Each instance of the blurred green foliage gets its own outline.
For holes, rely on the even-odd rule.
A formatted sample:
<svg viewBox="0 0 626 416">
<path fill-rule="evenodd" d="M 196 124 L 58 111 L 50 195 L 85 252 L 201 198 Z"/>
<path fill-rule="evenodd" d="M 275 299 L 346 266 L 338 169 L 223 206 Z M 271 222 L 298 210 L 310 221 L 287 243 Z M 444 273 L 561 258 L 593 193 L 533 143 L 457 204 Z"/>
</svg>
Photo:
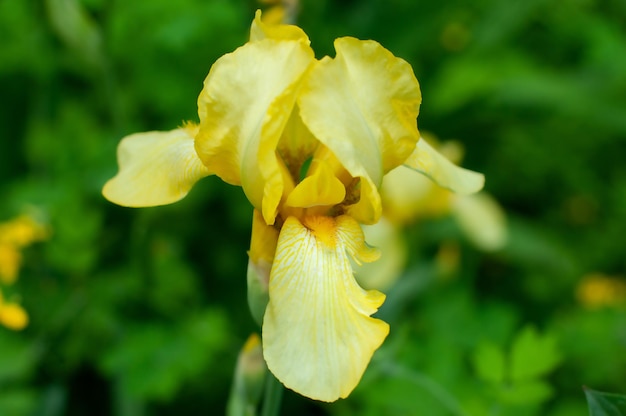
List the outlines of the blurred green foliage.
<svg viewBox="0 0 626 416">
<path fill-rule="evenodd" d="M 445 218 L 420 223 L 405 229 L 412 259 L 379 314 L 393 329 L 352 396 L 334 404 L 315 403 L 287 391 L 283 414 L 576 416 L 588 414 L 583 385 L 604 391 L 626 393 L 626 300 L 590 303 L 579 282 L 596 271 L 624 281 L 626 272 L 623 243 L 626 227 L 626 5 L 622 0 L 545 0 L 418 2 L 412 0 L 302 1 L 299 22 L 311 38 L 318 56 L 333 55 L 332 40 L 343 35 L 374 39 L 412 64 L 425 97 L 418 122 L 421 129 L 466 145 L 465 166 L 486 173 L 486 189 L 502 203 L 509 217 L 510 244 L 496 253 L 479 253 L 466 242 L 453 222 Z M 255 327 L 246 304 L 246 268 L 252 210 L 241 191 L 212 177 L 201 182 L 184 201 L 171 206 L 139 210 L 116 207 L 102 199 L 100 188 L 116 171 L 115 149 L 121 137 L 134 132 L 170 129 L 196 116 L 196 98 L 212 62 L 245 42 L 256 4 L 250 0 L 118 1 L 94 0 L 0 0 L 0 89 L 4 98 L 0 115 L 0 221 L 35 207 L 45 215 L 54 235 L 48 241 L 28 248 L 16 287 L 32 320 L 22 333 L 0 328 L 0 415 L 159 415 L 224 413 L 238 350 Z M 443 278 L 436 263 L 440 246 L 451 243 L 460 247 L 460 263 Z"/>
</svg>

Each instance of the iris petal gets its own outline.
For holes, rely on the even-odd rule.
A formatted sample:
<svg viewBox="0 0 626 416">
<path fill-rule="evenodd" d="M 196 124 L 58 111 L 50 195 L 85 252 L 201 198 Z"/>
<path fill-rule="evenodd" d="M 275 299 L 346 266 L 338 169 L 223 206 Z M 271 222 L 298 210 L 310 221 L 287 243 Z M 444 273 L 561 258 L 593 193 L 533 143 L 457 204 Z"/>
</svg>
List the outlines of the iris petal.
<svg viewBox="0 0 626 416">
<path fill-rule="evenodd" d="M 468 239 L 473 242 L 476 246 L 486 251 L 492 251 L 500 249 L 506 244 L 507 236 L 506 218 L 502 209 L 495 199 L 486 193 L 478 193 L 473 195 L 459 196 L 453 199 L 451 206 L 452 212 Z"/>
<path fill-rule="evenodd" d="M 400 225 L 408 223 L 419 219 L 439 217 L 448 213 L 450 209 L 451 199 L 456 195 L 447 189 L 441 187 L 424 175 L 417 174 L 414 170 L 404 166 L 399 166 L 391 171 L 384 177 L 381 195 L 383 202 L 385 217 Z"/>
<path fill-rule="evenodd" d="M 299 108 L 295 106 L 283 132 L 277 147 L 277 151 L 294 179 L 299 180 L 304 163 L 314 155 L 319 146 L 319 143 L 304 124 L 300 116 Z"/>
<path fill-rule="evenodd" d="M 323 161 L 318 161 L 316 167 L 315 172 L 300 182 L 290 194 L 285 204 L 292 207 L 307 208 L 317 206 L 334 205 L 343 201 L 345 197 L 345 188 L 343 184 L 339 179 L 335 177 L 330 167 L 326 165 Z"/>
<path fill-rule="evenodd" d="M 278 205 L 283 195 L 283 180 L 280 163 L 276 155 L 277 143 L 293 109 L 298 83 L 303 74 L 313 61 L 313 52 L 305 41 L 278 41 L 271 38 L 249 43 L 222 57 L 215 63 L 205 81 L 203 89 L 198 99 L 198 109 L 200 120 L 200 131 L 196 140 L 196 149 L 203 162 L 225 181 L 234 185 L 240 185 L 255 208 L 260 209 L 266 222 L 272 224 L 275 218 Z"/>
<path fill-rule="evenodd" d="M 427 143 L 424 139 L 420 139 L 414 151 L 404 163 L 404 165 L 421 173 L 428 177 L 440 186 L 460 194 L 471 194 L 480 191 L 484 185 L 484 177 L 482 174 L 456 166 Z"/>
<path fill-rule="evenodd" d="M 336 59 L 324 58 L 312 69 L 302 87 L 299 103 L 303 120 L 315 137 L 332 151 L 353 177 L 365 178 L 371 191 L 375 191 L 381 183 L 384 173 L 404 162 L 413 150 L 419 138 L 416 123 L 421 97 L 418 83 L 408 63 L 394 56 L 375 41 L 362 41 L 352 38 L 340 38 L 335 41 Z M 379 217 L 381 209 L 375 208 L 374 213 Z M 375 222 L 378 218 L 373 218 L 364 222 Z"/>
<path fill-rule="evenodd" d="M 104 196 L 110 201 L 119 205 L 131 207 L 143 207 L 163 205 L 175 202 L 183 198 L 198 180 L 210 174 L 209 170 L 203 165 L 194 148 L 194 140 L 195 126 L 188 126 L 166 132 L 149 132 L 133 134 L 124 138 L 119 144 L 117 153 L 119 168 L 118 174 L 106 183 L 102 191 Z"/>
<path fill-rule="evenodd" d="M 289 217 L 282 228 L 270 277 L 270 300 L 265 314 L 263 326 L 264 355 L 270 370 L 287 387 L 307 397 L 330 402 L 347 396 L 358 383 L 374 352 L 381 344 L 389 331 L 388 324 L 371 316 L 384 301 L 385 296 L 378 291 L 362 289 L 354 280 L 349 255 L 360 261 L 374 261 L 379 252 L 366 246 L 358 223 L 347 215 L 336 218 L 322 217 L 306 217 L 303 224 L 294 217 Z"/>
</svg>

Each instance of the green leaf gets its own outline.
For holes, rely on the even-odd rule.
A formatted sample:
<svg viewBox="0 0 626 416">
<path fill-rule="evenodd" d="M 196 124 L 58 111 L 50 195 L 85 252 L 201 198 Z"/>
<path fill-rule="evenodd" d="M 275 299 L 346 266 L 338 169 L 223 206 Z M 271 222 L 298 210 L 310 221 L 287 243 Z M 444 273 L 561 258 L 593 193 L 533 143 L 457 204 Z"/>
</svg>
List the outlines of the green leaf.
<svg viewBox="0 0 626 416">
<path fill-rule="evenodd" d="M 546 374 L 553 370 L 561 360 L 561 356 L 557 348 L 556 339 L 553 335 L 549 334 L 542 335 L 538 334 L 535 328 L 531 326 L 526 326 L 517 335 L 512 345 L 511 358 L 510 379 L 514 382 L 531 380 Z"/>
<path fill-rule="evenodd" d="M 0 333 L 0 384 L 26 379 L 32 372 L 34 367 L 37 363 L 38 355 L 37 349 L 25 342 L 20 335 L 6 330 L 3 327 Z"/>
<path fill-rule="evenodd" d="M 486 342 L 479 345 L 476 349 L 472 358 L 473 365 L 477 374 L 482 380 L 498 384 L 502 383 L 504 380 L 505 364 L 505 357 L 502 349 L 498 346 L 488 342 Z"/>
<path fill-rule="evenodd" d="M 2 393 L 0 396 L 0 414 L 5 415 L 27 415 L 32 414 L 36 406 L 38 397 L 35 391 L 31 389 L 11 388 L 9 389 L 3 388 Z"/>
<path fill-rule="evenodd" d="M 601 392 L 585 388 L 585 394 L 587 399 L 590 415 L 591 416 L 626 416 L 626 395 Z"/>
<path fill-rule="evenodd" d="M 174 396 L 184 385 L 210 368 L 227 347 L 229 342 L 227 320 L 220 310 L 207 309 L 173 325 L 157 324 L 138 326 L 129 330 L 122 339 L 105 354 L 101 362 L 102 368 L 107 375 L 119 377 L 121 392 L 133 399 L 158 399 L 167 400 Z"/>
<path fill-rule="evenodd" d="M 516 383 L 510 386 L 504 387 L 499 391 L 499 397 L 502 402 L 505 403 L 517 405 L 527 405 L 538 404 L 550 398 L 553 394 L 553 388 L 548 383 L 541 381 L 528 381 L 524 382 Z"/>
</svg>

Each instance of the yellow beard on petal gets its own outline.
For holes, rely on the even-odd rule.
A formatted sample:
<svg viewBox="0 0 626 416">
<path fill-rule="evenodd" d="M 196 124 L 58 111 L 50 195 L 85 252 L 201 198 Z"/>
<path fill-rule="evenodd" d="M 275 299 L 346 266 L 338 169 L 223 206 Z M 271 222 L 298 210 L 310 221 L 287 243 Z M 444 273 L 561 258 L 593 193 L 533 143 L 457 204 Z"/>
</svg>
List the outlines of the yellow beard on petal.
<svg viewBox="0 0 626 416">
<path fill-rule="evenodd" d="M 304 218 L 304 224 L 313 234 L 317 240 L 325 244 L 330 249 L 335 249 L 337 241 L 336 240 L 336 222 L 334 218 L 322 216 L 314 216 Z"/>
</svg>

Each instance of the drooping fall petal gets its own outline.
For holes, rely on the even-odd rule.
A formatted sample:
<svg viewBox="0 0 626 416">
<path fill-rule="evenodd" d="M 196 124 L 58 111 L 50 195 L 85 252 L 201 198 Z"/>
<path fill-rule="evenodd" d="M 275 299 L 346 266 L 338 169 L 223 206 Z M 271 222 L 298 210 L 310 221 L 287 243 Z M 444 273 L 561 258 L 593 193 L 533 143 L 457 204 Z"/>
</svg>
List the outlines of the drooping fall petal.
<svg viewBox="0 0 626 416">
<path fill-rule="evenodd" d="M 270 277 L 270 300 L 264 317 L 263 330 L 264 355 L 270 370 L 287 387 L 307 397 L 330 402 L 347 396 L 358 383 L 374 352 L 387 336 L 389 328 L 386 322 L 370 317 L 384 301 L 385 296 L 378 291 L 362 289 L 354 280 L 349 255 L 359 261 L 373 261 L 379 256 L 377 251 L 365 245 L 362 232 L 356 221 L 348 216 L 335 217 L 306 217 L 303 224 L 294 217 L 288 217 L 282 228 Z"/>
<path fill-rule="evenodd" d="M 117 153 L 119 168 L 117 175 L 107 182 L 102 191 L 105 198 L 116 204 L 129 207 L 144 207 L 170 204 L 184 198 L 195 183 L 200 179 L 211 173 L 198 157 L 194 148 L 194 139 L 195 127 L 192 125 L 166 132 L 149 132 L 133 134 L 124 138 L 119 144 Z"/>
<path fill-rule="evenodd" d="M 313 61 L 313 52 L 308 45 L 308 41 L 281 41 L 270 38 L 249 43 L 222 57 L 214 64 L 204 83 L 204 87 L 198 99 L 198 109 L 200 120 L 200 130 L 196 140 L 196 148 L 202 161 L 225 181 L 234 185 L 241 185 L 251 203 L 261 211 L 266 222 L 272 224 L 275 218 L 278 205 L 283 195 L 283 175 L 276 151 L 278 141 L 292 111 L 300 78 Z"/>
<path fill-rule="evenodd" d="M 471 194 L 480 191 L 484 184 L 484 176 L 479 173 L 459 167 L 451 162 L 445 157 L 439 153 L 423 139 L 420 139 L 413 153 L 407 159 L 404 163 L 404 165 L 421 173 L 428 177 L 440 186 L 460 194 Z"/>
<path fill-rule="evenodd" d="M 335 40 L 336 59 L 324 58 L 311 70 L 304 83 L 298 100 L 303 121 L 317 139 L 330 149 L 354 178 L 359 177 L 368 184 L 366 192 L 374 191 L 381 183 L 384 173 L 402 163 L 411 154 L 419 137 L 416 123 L 421 97 L 418 83 L 409 64 L 404 60 L 397 58 L 375 41 L 362 41 L 348 37 Z M 380 207 L 373 207 L 374 218 L 356 218 L 362 222 L 375 223 L 380 215 Z M 372 203 L 368 195 L 362 195 L 362 203 Z"/>
</svg>

